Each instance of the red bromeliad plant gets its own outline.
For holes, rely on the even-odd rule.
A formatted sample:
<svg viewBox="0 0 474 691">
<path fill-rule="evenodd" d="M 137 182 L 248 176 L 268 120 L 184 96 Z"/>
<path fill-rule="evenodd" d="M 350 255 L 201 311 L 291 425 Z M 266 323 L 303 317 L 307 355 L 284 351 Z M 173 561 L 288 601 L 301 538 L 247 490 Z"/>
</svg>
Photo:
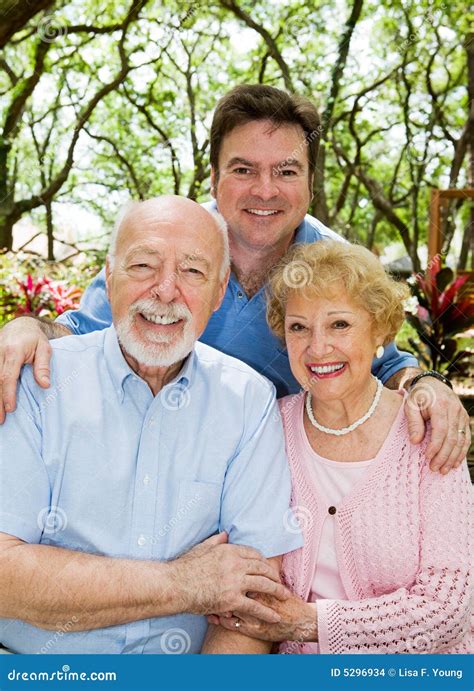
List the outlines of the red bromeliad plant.
<svg viewBox="0 0 474 691">
<path fill-rule="evenodd" d="M 442 266 L 441 259 L 438 255 L 431 261 L 426 274 L 418 274 L 408 280 L 413 297 L 407 301 L 406 310 L 407 321 L 417 331 L 421 344 L 409 339 L 410 344 L 420 359 L 427 367 L 449 374 L 457 374 L 466 375 L 469 359 L 474 354 L 470 351 L 458 350 L 458 343 L 455 337 L 474 325 L 474 303 L 466 296 L 461 296 L 461 289 L 468 279 L 467 275 L 455 278 L 452 269 Z"/>
<path fill-rule="evenodd" d="M 49 283 L 48 289 L 54 304 L 54 311 L 59 315 L 67 310 L 76 309 L 79 307 L 79 303 L 82 292 L 77 286 L 66 287 L 61 281 L 53 281 Z"/>
<path fill-rule="evenodd" d="M 39 315 L 44 306 L 44 298 L 43 289 L 49 284 L 49 280 L 45 278 L 34 279 L 29 273 L 24 281 L 16 279 L 20 292 L 21 303 L 17 307 L 15 316 L 18 316 L 27 313 Z"/>
<path fill-rule="evenodd" d="M 67 287 L 60 281 L 53 281 L 45 277 L 34 279 L 29 273 L 25 280 L 16 280 L 19 290 L 17 295 L 10 295 L 11 311 L 15 317 L 27 314 L 52 317 L 61 314 L 66 310 L 78 308 L 81 290 L 75 286 Z"/>
</svg>

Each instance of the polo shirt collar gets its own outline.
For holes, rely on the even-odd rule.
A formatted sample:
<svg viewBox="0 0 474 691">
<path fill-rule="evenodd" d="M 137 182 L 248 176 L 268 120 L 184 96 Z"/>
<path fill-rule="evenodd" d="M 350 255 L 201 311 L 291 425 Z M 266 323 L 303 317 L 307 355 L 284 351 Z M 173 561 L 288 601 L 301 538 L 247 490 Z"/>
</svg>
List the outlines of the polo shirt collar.
<svg viewBox="0 0 474 691">
<path fill-rule="evenodd" d="M 296 230 L 292 244 L 307 244 L 314 241 L 314 237 L 312 237 L 311 229 L 308 224 L 305 217 Z"/>
<path fill-rule="evenodd" d="M 137 374 L 133 371 L 125 359 L 120 347 L 114 326 L 113 325 L 105 329 L 104 346 L 104 354 L 107 367 L 115 389 L 121 403 L 124 397 L 124 382 L 129 377 L 139 378 Z M 187 388 L 191 386 L 193 381 L 196 367 L 196 351 L 193 349 L 185 361 L 181 369 L 175 377 L 163 387 L 162 391 L 177 384 L 182 388 Z"/>
</svg>

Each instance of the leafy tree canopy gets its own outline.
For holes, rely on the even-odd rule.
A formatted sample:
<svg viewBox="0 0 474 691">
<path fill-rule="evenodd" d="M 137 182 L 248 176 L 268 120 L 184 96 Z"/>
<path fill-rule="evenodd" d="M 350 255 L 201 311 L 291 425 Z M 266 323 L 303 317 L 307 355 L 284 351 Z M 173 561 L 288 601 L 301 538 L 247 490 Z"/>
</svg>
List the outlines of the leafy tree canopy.
<svg viewBox="0 0 474 691">
<path fill-rule="evenodd" d="M 0 12 L 5 30 L 0 33 L 0 203 L 0 247 L 13 248 L 15 223 L 30 215 L 47 232 L 49 258 L 53 258 L 60 229 L 55 227 L 55 213 L 60 203 L 73 203 L 98 214 L 109 228 L 120 202 L 173 191 L 200 200 L 209 197 L 208 129 L 216 100 L 238 82 L 262 82 L 303 93 L 318 103 L 323 126 L 321 151 L 314 186 L 313 213 L 341 233 L 372 248 L 400 239 L 418 270 L 418 248 L 427 238 L 430 187 L 462 187 L 474 184 L 474 117 L 468 113 L 474 90 L 474 40 L 469 28 L 472 19 L 460 3 L 420 0 L 414 2 L 336 1 L 330 5 L 300 1 L 226 0 L 203 2 L 132 0 L 60 0 L 35 4 L 10 0 Z M 464 224 L 467 239 L 473 213 L 464 199 L 448 208 L 442 220 L 446 246 L 451 241 L 456 223 Z"/>
</svg>

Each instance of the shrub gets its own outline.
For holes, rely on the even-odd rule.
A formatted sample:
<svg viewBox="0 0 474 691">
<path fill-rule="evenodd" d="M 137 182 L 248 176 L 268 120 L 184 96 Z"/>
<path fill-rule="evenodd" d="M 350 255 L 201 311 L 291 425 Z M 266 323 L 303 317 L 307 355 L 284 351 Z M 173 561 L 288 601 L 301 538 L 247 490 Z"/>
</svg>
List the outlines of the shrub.
<svg viewBox="0 0 474 691">
<path fill-rule="evenodd" d="M 94 261 L 90 262 L 87 256 L 65 263 L 50 262 L 26 253 L 5 253 L 0 257 L 0 326 L 14 317 L 29 313 L 53 319 L 64 311 L 77 308 L 83 290 L 100 268 Z"/>
<path fill-rule="evenodd" d="M 420 344 L 412 338 L 408 339 L 418 358 L 427 368 L 442 371 L 448 374 L 467 374 L 468 363 L 473 354 L 471 351 L 460 348 L 457 336 L 471 327 L 474 323 L 474 303 L 461 290 L 468 279 L 467 275 L 455 277 L 454 273 L 450 268 L 442 266 L 441 257 L 437 256 L 431 261 L 426 274 L 418 274 L 407 280 L 413 296 L 405 302 L 406 318 L 410 325 L 414 327 L 420 339 Z"/>
</svg>

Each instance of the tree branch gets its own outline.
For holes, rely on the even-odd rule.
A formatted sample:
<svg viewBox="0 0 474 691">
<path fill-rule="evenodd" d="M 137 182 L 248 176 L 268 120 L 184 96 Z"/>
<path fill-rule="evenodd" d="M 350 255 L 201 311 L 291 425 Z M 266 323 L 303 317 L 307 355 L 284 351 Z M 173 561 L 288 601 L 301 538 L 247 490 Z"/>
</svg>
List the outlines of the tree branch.
<svg viewBox="0 0 474 691">
<path fill-rule="evenodd" d="M 27 100 L 33 92 L 41 77 L 43 70 L 46 55 L 51 45 L 49 43 L 39 40 L 36 47 L 35 57 L 35 61 L 32 73 L 28 78 L 24 79 L 22 84 L 17 86 L 17 92 L 11 103 L 6 116 L 3 131 L 3 136 L 6 140 L 11 135 L 18 123 Z"/>
<path fill-rule="evenodd" d="M 121 68 L 113 80 L 101 88 L 90 100 L 80 113 L 74 128 L 65 163 L 57 175 L 41 193 L 30 198 L 21 200 L 16 203 L 14 216 L 20 217 L 24 213 L 43 204 L 54 197 L 66 180 L 73 165 L 75 147 L 81 132 L 99 102 L 118 87 L 131 69 L 126 56 L 124 46 L 127 30 L 131 22 L 137 18 L 140 10 L 148 0 L 133 0 L 127 15 L 123 23 L 122 35 L 117 47 L 119 53 Z"/>
<path fill-rule="evenodd" d="M 142 104 L 138 103 L 130 94 L 127 88 L 124 88 L 124 92 L 128 101 L 144 116 L 147 122 L 153 130 L 157 132 L 163 140 L 163 144 L 170 150 L 171 158 L 172 172 L 174 183 L 174 193 L 179 196 L 180 190 L 181 173 L 179 161 L 176 151 L 166 131 L 161 126 L 156 123 L 146 107 Z"/>
<path fill-rule="evenodd" d="M 93 135 L 85 126 L 84 130 L 88 135 L 91 138 L 97 141 L 104 141 L 112 148 L 117 159 L 121 162 L 128 172 L 133 183 L 136 191 L 140 200 L 144 200 L 145 196 L 141 188 L 141 184 L 136 173 L 134 168 L 127 158 L 122 154 L 114 141 L 103 135 Z"/>
<path fill-rule="evenodd" d="M 250 15 L 241 8 L 235 0 L 220 0 L 220 4 L 226 9 L 232 12 L 236 17 L 240 19 L 248 26 L 257 32 L 261 36 L 268 47 L 268 52 L 278 65 L 281 71 L 285 86 L 287 90 L 292 92 L 295 90 L 288 65 L 285 61 L 274 39 L 268 31 L 254 20 Z M 357 3 L 362 0 L 356 0 Z"/>
<path fill-rule="evenodd" d="M 8 64 L 4 57 L 0 57 L 0 68 L 4 70 L 10 79 L 13 85 L 17 84 L 19 80 L 19 78 Z"/>
<path fill-rule="evenodd" d="M 419 268 L 419 261 L 416 252 L 413 251 L 412 243 L 408 226 L 404 222 L 394 211 L 393 205 L 385 195 L 380 184 L 363 171 L 362 166 L 356 165 L 350 161 L 345 153 L 338 145 L 334 144 L 334 147 L 338 154 L 352 170 L 354 175 L 360 180 L 367 190 L 371 198 L 372 203 L 375 209 L 381 212 L 386 219 L 397 229 L 408 254 L 411 256 L 416 270 Z"/>
<path fill-rule="evenodd" d="M 326 134 L 332 117 L 335 105 L 340 89 L 340 83 L 346 64 L 351 40 L 356 24 L 360 17 L 364 0 L 354 0 L 352 7 L 351 13 L 345 24 L 345 29 L 342 34 L 338 47 L 338 56 L 331 75 L 331 87 L 321 119 L 323 138 L 326 138 Z"/>
<path fill-rule="evenodd" d="M 338 44 L 338 56 L 331 77 L 331 85 L 324 110 L 321 119 L 322 139 L 317 158 L 313 187 L 314 201 L 312 208 L 317 216 L 325 223 L 329 223 L 329 214 L 325 182 L 325 164 L 326 158 L 325 143 L 328 137 L 328 131 L 340 89 L 340 84 L 346 64 L 351 40 L 353 32 L 362 10 L 363 0 L 354 0 L 351 13 L 345 24 L 345 29 Z"/>
<path fill-rule="evenodd" d="M 8 2 L 3 2 L 0 6 L 0 48 L 4 47 L 16 32 L 23 28 L 29 21 L 34 16 L 40 11 L 52 6 L 55 0 L 34 0 L 34 2 L 30 2 L 23 0 L 11 0 Z"/>
</svg>

